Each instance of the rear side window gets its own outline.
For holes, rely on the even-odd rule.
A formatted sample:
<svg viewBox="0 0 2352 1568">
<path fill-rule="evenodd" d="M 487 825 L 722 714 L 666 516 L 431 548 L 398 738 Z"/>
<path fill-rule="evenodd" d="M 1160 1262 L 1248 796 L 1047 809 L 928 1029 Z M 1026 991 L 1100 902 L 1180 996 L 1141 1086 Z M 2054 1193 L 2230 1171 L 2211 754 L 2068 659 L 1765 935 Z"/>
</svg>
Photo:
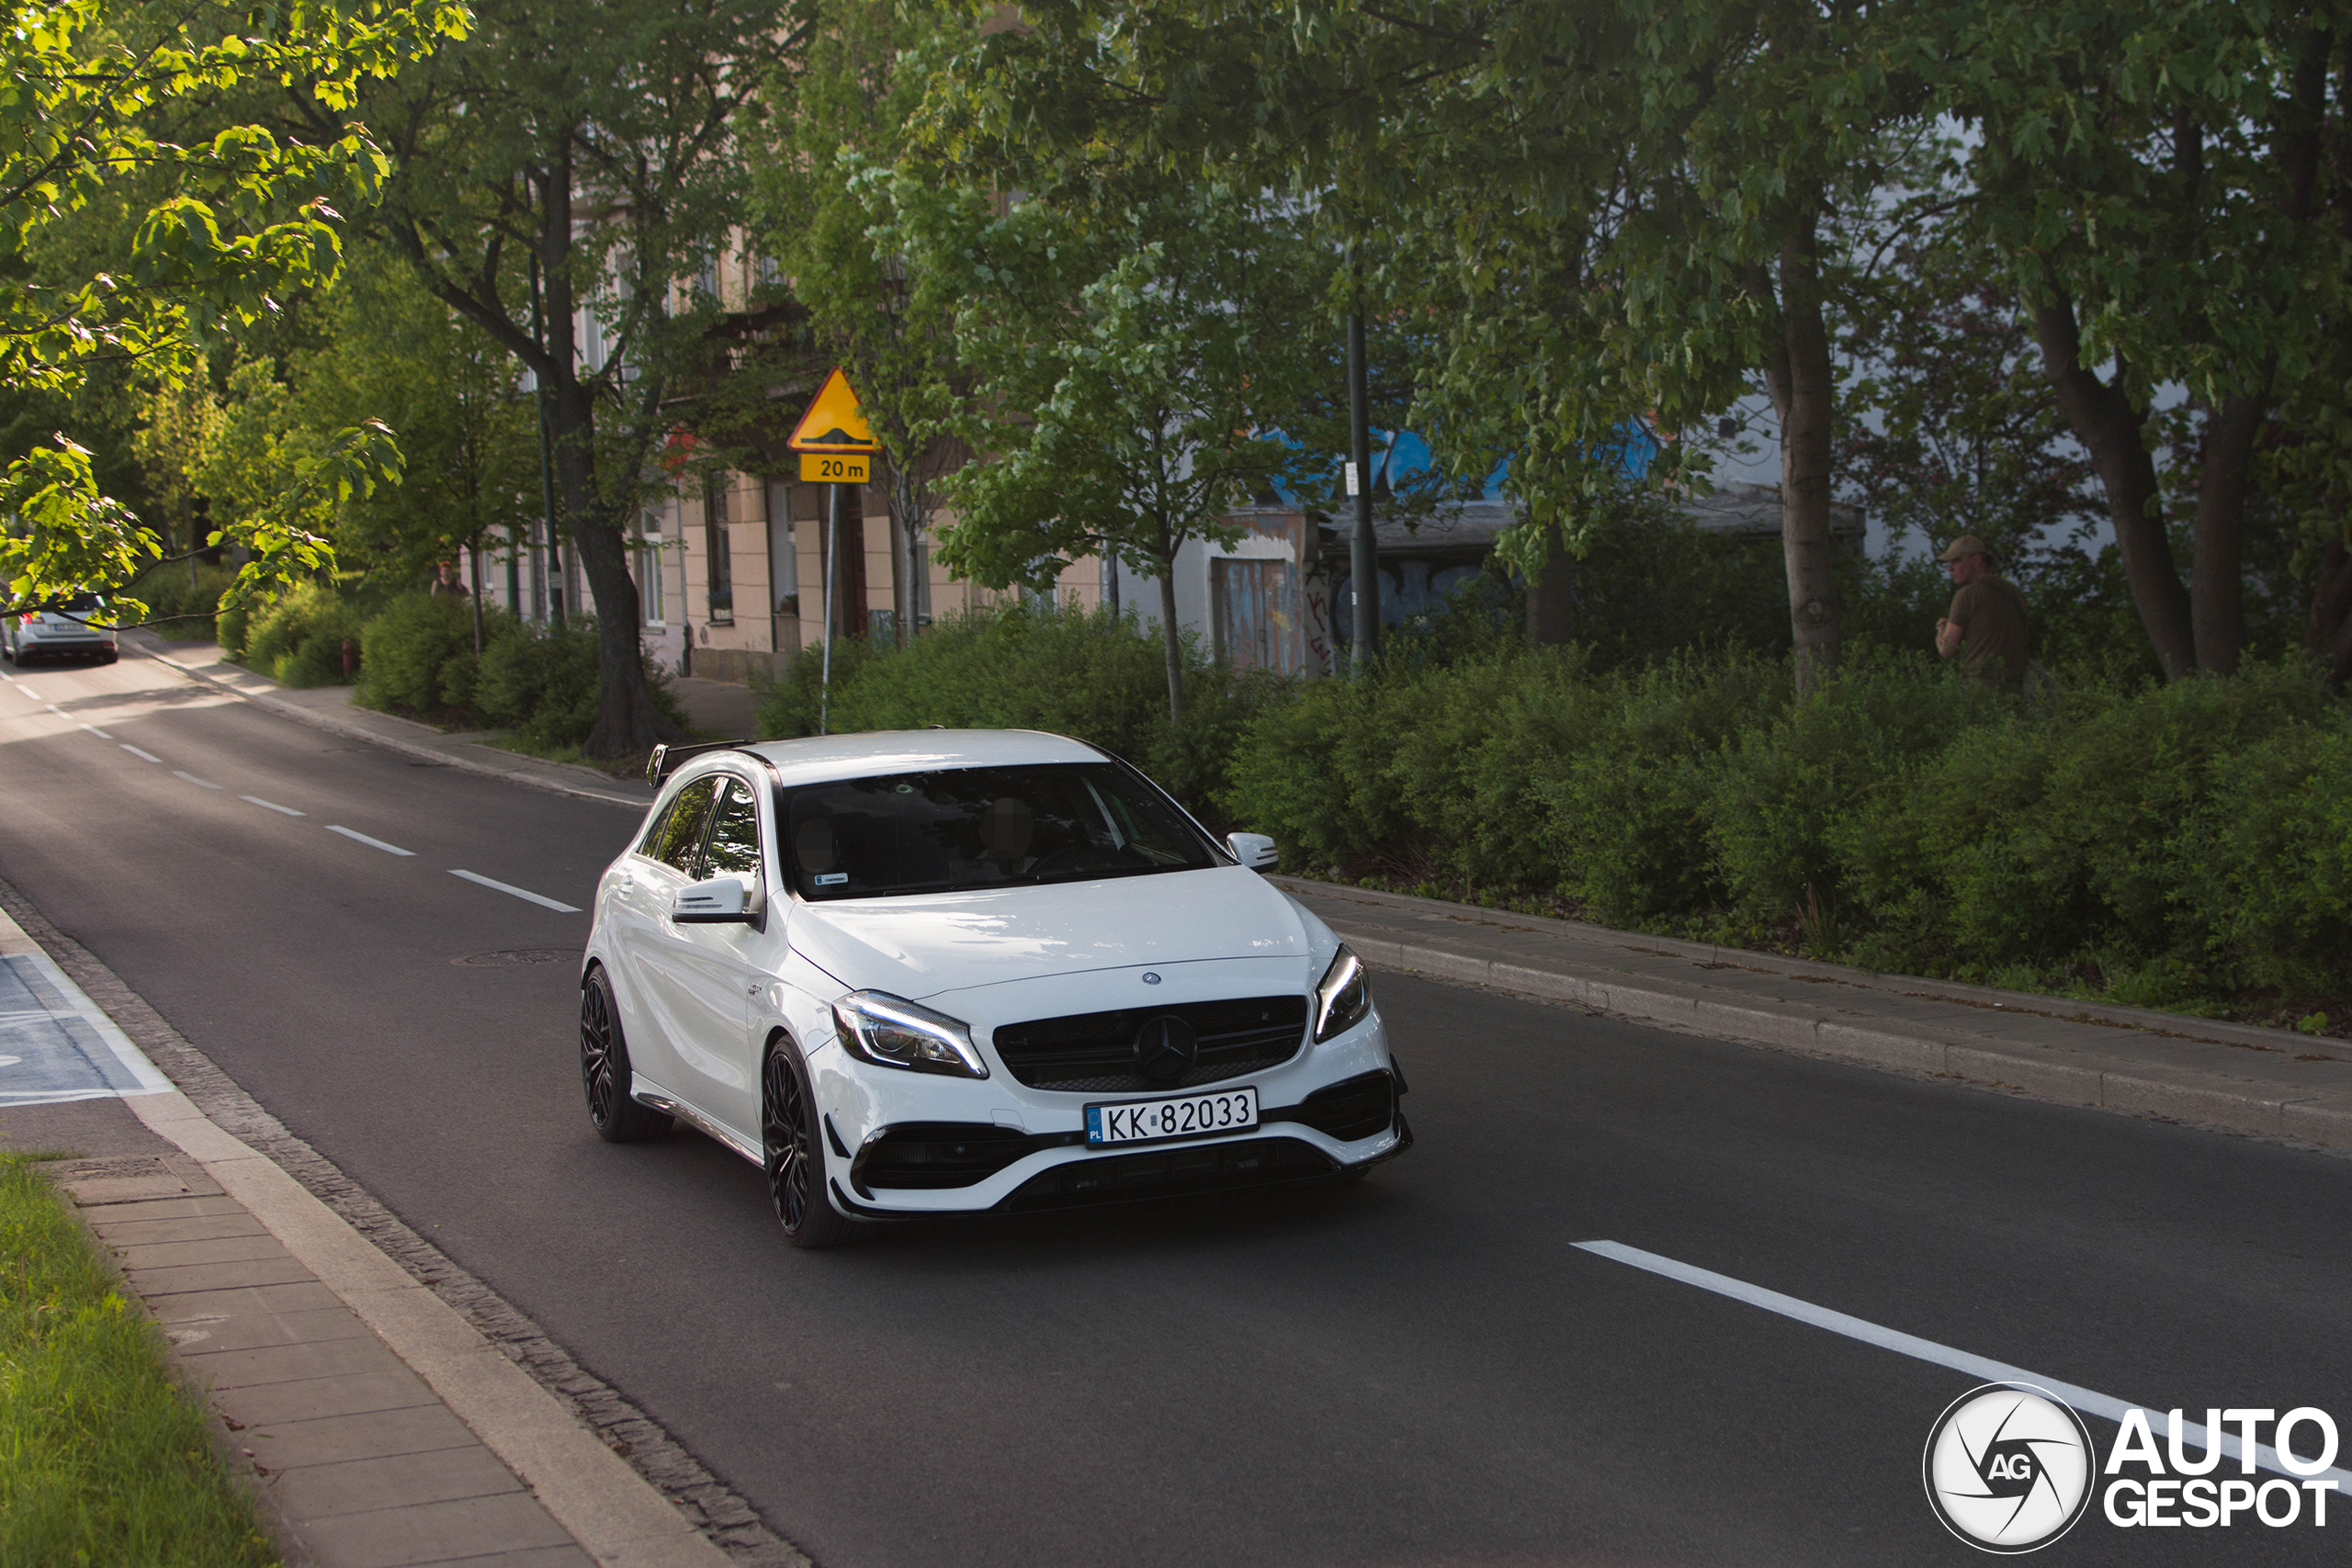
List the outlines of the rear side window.
<svg viewBox="0 0 2352 1568">
<path fill-rule="evenodd" d="M 710 816 L 718 778 L 707 777 L 688 784 L 676 798 L 662 824 L 650 837 L 644 852 L 690 875 L 705 827 Z"/>
<path fill-rule="evenodd" d="M 755 800 L 750 787 L 741 780 L 729 780 L 714 815 L 706 853 L 705 876 L 738 874 L 757 875 L 761 866 L 758 818 Z"/>
</svg>

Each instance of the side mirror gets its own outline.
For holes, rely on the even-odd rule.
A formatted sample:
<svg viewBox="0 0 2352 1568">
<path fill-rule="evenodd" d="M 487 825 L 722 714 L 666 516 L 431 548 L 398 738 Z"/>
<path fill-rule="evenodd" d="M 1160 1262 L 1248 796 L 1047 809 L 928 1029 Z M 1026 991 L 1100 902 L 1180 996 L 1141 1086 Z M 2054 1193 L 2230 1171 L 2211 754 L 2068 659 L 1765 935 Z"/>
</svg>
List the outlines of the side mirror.
<svg viewBox="0 0 2352 1568">
<path fill-rule="evenodd" d="M 1243 866 L 1264 873 L 1275 870 L 1279 865 L 1279 856 L 1275 841 L 1272 837 L 1257 833 L 1237 832 L 1227 836 L 1227 843 L 1229 850 Z"/>
<path fill-rule="evenodd" d="M 724 875 L 688 886 L 674 895 L 670 918 L 678 924 L 723 923 L 762 924 L 761 899 L 741 876 Z"/>
</svg>

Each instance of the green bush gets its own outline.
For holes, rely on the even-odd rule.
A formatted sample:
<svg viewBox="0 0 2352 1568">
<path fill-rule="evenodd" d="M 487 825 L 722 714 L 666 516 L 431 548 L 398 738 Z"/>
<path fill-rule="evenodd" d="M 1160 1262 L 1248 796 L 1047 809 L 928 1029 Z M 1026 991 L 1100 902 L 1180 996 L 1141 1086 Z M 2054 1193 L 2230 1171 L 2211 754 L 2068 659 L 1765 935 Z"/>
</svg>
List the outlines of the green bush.
<svg viewBox="0 0 2352 1568">
<path fill-rule="evenodd" d="M 352 677 L 345 672 L 344 644 L 350 641 L 356 666 L 365 614 L 359 604 L 328 586 L 306 581 L 255 612 L 242 631 L 241 660 L 286 685 L 312 686 L 346 683 Z"/>
<path fill-rule="evenodd" d="M 1280 681 L 1261 675 L 1237 676 L 1186 638 L 1182 658 L 1186 724 L 1180 737 L 1169 726 L 1164 651 L 1158 634 L 1136 620 L 1033 602 L 943 619 L 904 649 L 877 648 L 864 639 L 839 639 L 834 646 L 829 728 L 836 733 L 931 727 L 1023 728 L 1066 734 L 1104 748 L 1141 766 L 1189 803 L 1207 806 L 1225 788 L 1224 770 L 1249 715 L 1280 688 Z M 763 693 L 758 722 L 763 737 L 785 738 L 816 733 L 821 647 L 802 649 Z"/>
<path fill-rule="evenodd" d="M 599 695 L 599 656 L 596 622 L 582 616 L 562 626 L 514 626 L 485 649 L 472 692 L 471 711 L 491 724 L 509 728 L 518 739 L 539 750 L 576 747 L 586 740 L 597 716 Z M 665 676 L 649 659 L 643 666 L 657 705 L 682 728 L 685 721 Z M 450 682 L 455 674 L 445 660 L 437 679 Z"/>
<path fill-rule="evenodd" d="M 148 621 L 160 635 L 175 641 L 209 641 L 218 637 L 216 620 L 220 596 L 237 574 L 232 567 L 196 561 L 193 582 L 188 562 L 174 562 L 153 567 L 133 580 L 128 592 L 149 606 Z"/>
<path fill-rule="evenodd" d="M 474 650 L 473 606 L 469 598 L 413 593 L 401 597 L 366 623 L 362 632 L 363 663 L 357 700 L 368 705 L 422 714 L 463 713 L 473 707 L 479 673 Z M 485 648 L 514 632 L 514 620 L 503 612 L 484 612 Z"/>
<path fill-rule="evenodd" d="M 1719 752 L 1741 728 L 1769 721 L 1790 704 L 1790 679 L 1785 664 L 1742 653 L 1687 658 L 1617 674 L 1592 710 L 1590 730 L 1556 774 L 1536 784 L 1550 814 L 1550 832 L 1563 868 L 1559 890 L 1607 921 L 1639 925 L 1719 908 L 1730 898 L 1724 871 L 1709 839 Z"/>
</svg>

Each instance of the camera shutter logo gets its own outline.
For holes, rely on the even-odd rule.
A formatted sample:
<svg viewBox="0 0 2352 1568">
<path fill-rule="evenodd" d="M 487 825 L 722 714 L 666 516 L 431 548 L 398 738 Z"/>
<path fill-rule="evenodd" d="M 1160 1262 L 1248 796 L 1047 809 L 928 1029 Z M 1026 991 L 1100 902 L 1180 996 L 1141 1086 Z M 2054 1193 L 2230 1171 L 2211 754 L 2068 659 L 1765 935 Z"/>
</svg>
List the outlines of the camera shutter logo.
<svg viewBox="0 0 2352 1568">
<path fill-rule="evenodd" d="M 2044 1391 L 2022 1384 L 1988 1384 L 1971 1391 L 1949 1406 L 1931 1429 L 1923 1458 L 1923 1482 L 1937 1517 L 1953 1534 L 1973 1546 L 1999 1555 L 2035 1551 L 2065 1534 L 2086 1511 L 2093 1490 L 2095 1454 L 2087 1427 L 2073 1409 Z"/>
</svg>

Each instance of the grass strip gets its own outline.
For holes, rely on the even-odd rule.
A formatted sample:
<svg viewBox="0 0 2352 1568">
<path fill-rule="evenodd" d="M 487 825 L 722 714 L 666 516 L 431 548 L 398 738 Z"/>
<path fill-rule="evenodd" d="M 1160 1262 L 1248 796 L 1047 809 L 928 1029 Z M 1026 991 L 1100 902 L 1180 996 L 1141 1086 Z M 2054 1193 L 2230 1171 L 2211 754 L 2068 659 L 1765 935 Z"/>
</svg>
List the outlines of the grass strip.
<svg viewBox="0 0 2352 1568">
<path fill-rule="evenodd" d="M 202 1408 L 175 1383 L 156 1329 L 126 1296 L 110 1262 L 70 1212 L 65 1199 L 22 1156 L 0 1156 L 0 1568 L 107 1568 L 127 1563 L 168 1568 L 259 1567 L 279 1562 L 245 1492 L 216 1455 Z"/>
</svg>

